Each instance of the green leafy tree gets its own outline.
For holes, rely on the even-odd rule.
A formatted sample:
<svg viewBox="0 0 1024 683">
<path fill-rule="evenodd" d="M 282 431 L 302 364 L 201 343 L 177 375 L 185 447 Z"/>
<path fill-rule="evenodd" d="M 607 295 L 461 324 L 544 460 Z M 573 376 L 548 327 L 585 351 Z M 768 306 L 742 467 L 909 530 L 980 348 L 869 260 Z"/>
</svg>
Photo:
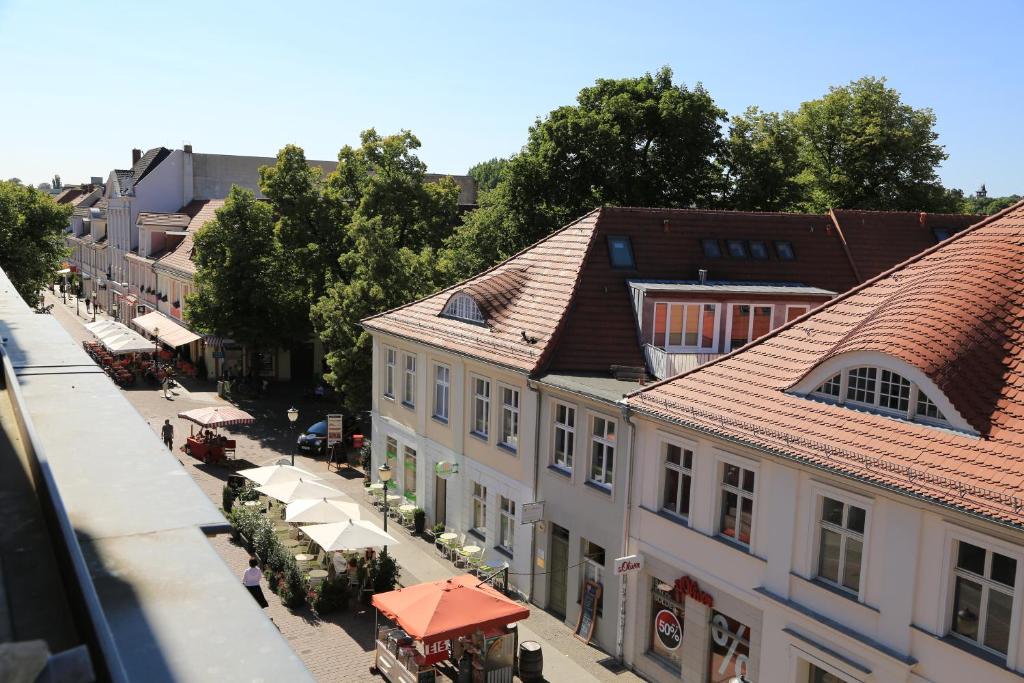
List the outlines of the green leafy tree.
<svg viewBox="0 0 1024 683">
<path fill-rule="evenodd" d="M 886 86 L 885 79 L 866 77 L 844 86 L 831 88 L 825 97 L 803 103 L 793 120 L 800 136 L 800 181 L 805 187 L 804 209 L 822 211 L 832 207 L 880 210 L 949 210 L 955 208 L 950 196 L 940 184 L 936 170 L 946 156 L 934 129 L 936 117 L 930 108 L 916 109 L 902 102 L 898 92 Z"/>
<path fill-rule="evenodd" d="M 272 348 L 291 339 L 297 326 L 303 325 L 308 318 L 308 308 L 302 308 L 303 300 L 295 283 L 300 277 L 290 268 L 291 262 L 283 258 L 281 246 L 275 238 L 273 213 L 270 204 L 256 200 L 251 191 L 233 186 L 224 206 L 216 211 L 216 216 L 196 233 L 194 257 L 197 270 L 194 280 L 195 289 L 188 297 L 186 315 L 188 322 L 203 332 L 232 338 L 250 349 Z"/>
<path fill-rule="evenodd" d="M 496 157 L 487 161 L 481 162 L 475 165 L 469 169 L 468 175 L 475 180 L 478 193 L 486 192 L 494 188 L 498 183 L 501 177 L 503 170 L 508 164 L 508 160 Z"/>
<path fill-rule="evenodd" d="M 726 113 L 715 105 L 709 93 L 699 84 L 693 89 L 673 82 L 672 70 L 666 67 L 638 78 L 602 79 L 579 92 L 576 105 L 560 107 L 532 126 L 524 149 L 506 162 L 495 188 L 482 196 L 480 209 L 469 214 L 446 250 L 442 263 L 450 278 L 465 277 L 477 271 L 479 264 L 491 264 L 516 252 L 560 226 L 602 204 L 684 207 L 716 203 L 723 189 L 723 173 L 718 161 L 724 148 L 720 125 Z"/>
<path fill-rule="evenodd" d="M 31 306 L 37 306 L 40 300 L 40 291 L 53 282 L 56 272 L 70 253 L 64 243 L 64 231 L 67 226 L 72 210 L 72 206 L 56 204 L 51 197 L 31 187 L 12 182 L 0 182 L 0 269 L 4 270 L 23 299 Z"/>
<path fill-rule="evenodd" d="M 741 115 L 732 117 L 726 148 L 726 165 L 730 188 L 725 202 L 732 208 L 744 210 L 775 211 L 791 210 L 801 202 L 804 190 L 796 179 L 801 170 L 799 156 L 799 135 L 793 123 L 792 116 L 762 111 L 756 107 L 750 107 Z"/>
<path fill-rule="evenodd" d="M 964 213 L 984 215 L 990 215 L 998 212 L 1021 201 L 1024 197 L 1016 194 L 1000 197 L 979 196 L 963 197 L 962 191 L 960 194 L 960 206 L 959 210 Z"/>
</svg>

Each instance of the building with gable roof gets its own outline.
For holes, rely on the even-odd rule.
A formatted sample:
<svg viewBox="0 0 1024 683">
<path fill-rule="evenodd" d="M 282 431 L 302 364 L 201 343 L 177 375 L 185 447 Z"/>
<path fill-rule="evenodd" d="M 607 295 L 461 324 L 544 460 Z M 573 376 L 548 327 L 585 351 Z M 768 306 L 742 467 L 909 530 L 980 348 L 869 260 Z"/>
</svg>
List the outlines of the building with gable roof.
<svg viewBox="0 0 1024 683">
<path fill-rule="evenodd" d="M 656 681 L 777 681 L 781 683 L 1018 681 L 1024 671 L 1024 494 L 1024 379 L 1021 323 L 1024 304 L 1024 202 L 975 225 L 733 353 L 681 375 L 630 394 L 625 402 L 636 426 L 627 551 L 643 557 L 643 570 L 629 583 L 625 657 L 634 668 Z"/>
<path fill-rule="evenodd" d="M 373 337 L 373 467 L 388 462 L 401 495 L 426 510 L 429 523 L 449 526 L 463 545 L 482 547 L 485 561 L 509 563 L 514 587 L 573 626 L 578 622 L 580 589 L 588 579 L 603 586 L 592 640 L 611 652 L 617 648 L 620 583 L 612 574 L 613 561 L 625 547 L 633 428 L 620 400 L 649 378 L 670 376 L 735 350 L 974 222 L 976 217 L 910 213 L 882 214 L 837 211 L 819 215 L 605 207 L 594 211 L 488 271 L 437 294 L 362 321 Z M 524 504 L 544 501 L 541 523 L 523 525 Z"/>
</svg>

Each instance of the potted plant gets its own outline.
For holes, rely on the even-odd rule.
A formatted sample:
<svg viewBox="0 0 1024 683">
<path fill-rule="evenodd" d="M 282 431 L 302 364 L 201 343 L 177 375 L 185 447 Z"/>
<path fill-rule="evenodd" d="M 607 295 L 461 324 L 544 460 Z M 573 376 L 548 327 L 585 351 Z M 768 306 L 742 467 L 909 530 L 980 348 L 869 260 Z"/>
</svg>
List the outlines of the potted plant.
<svg viewBox="0 0 1024 683">
<path fill-rule="evenodd" d="M 426 515 L 425 510 L 417 507 L 413 512 L 414 528 L 416 535 L 422 535 L 425 529 Z"/>
<path fill-rule="evenodd" d="M 445 529 L 445 523 L 438 523 L 433 526 L 432 531 L 433 539 L 439 550 L 442 550 L 441 545 L 440 536 L 444 533 Z"/>
</svg>

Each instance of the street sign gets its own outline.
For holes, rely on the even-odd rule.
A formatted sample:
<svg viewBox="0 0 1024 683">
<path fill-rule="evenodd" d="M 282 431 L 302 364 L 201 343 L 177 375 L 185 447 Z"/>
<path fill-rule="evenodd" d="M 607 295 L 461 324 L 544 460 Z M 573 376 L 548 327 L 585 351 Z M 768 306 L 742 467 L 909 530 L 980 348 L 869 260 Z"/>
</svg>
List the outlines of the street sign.
<svg viewBox="0 0 1024 683">
<path fill-rule="evenodd" d="M 643 567 L 643 556 L 634 554 L 629 556 L 622 557 L 615 560 L 614 574 L 618 576 L 634 573 L 640 571 Z"/>
<path fill-rule="evenodd" d="M 529 524 L 538 522 L 543 520 L 544 516 L 544 501 L 538 501 L 540 502 L 526 503 L 522 505 L 521 524 Z"/>
<path fill-rule="evenodd" d="M 327 448 L 329 449 L 336 443 L 340 443 L 343 438 L 343 414 L 327 414 Z"/>
</svg>

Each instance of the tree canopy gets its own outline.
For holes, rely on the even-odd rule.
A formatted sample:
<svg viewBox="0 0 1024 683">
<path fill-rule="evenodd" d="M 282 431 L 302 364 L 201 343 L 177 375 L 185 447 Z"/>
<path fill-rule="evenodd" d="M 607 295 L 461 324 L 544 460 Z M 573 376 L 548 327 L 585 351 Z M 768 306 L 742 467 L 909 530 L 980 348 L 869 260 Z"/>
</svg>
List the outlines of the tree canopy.
<svg viewBox="0 0 1024 683">
<path fill-rule="evenodd" d="M 762 111 L 756 107 L 750 107 L 741 115 L 732 117 L 725 157 L 728 190 L 723 202 L 728 207 L 751 211 L 781 211 L 790 210 L 801 202 L 803 188 L 796 179 L 800 171 L 799 148 L 800 137 L 791 116 Z"/>
<path fill-rule="evenodd" d="M 51 283 L 69 252 L 64 243 L 64 235 L 72 210 L 72 206 L 56 204 L 51 197 L 32 187 L 12 182 L 0 182 L 0 269 L 4 270 L 23 299 L 31 306 L 39 305 L 40 291 Z"/>
<path fill-rule="evenodd" d="M 500 180 L 503 169 L 507 166 L 508 160 L 496 157 L 487 161 L 481 162 L 475 165 L 468 170 L 468 175 L 473 178 L 476 183 L 476 190 L 480 193 L 493 189 Z"/>
</svg>

